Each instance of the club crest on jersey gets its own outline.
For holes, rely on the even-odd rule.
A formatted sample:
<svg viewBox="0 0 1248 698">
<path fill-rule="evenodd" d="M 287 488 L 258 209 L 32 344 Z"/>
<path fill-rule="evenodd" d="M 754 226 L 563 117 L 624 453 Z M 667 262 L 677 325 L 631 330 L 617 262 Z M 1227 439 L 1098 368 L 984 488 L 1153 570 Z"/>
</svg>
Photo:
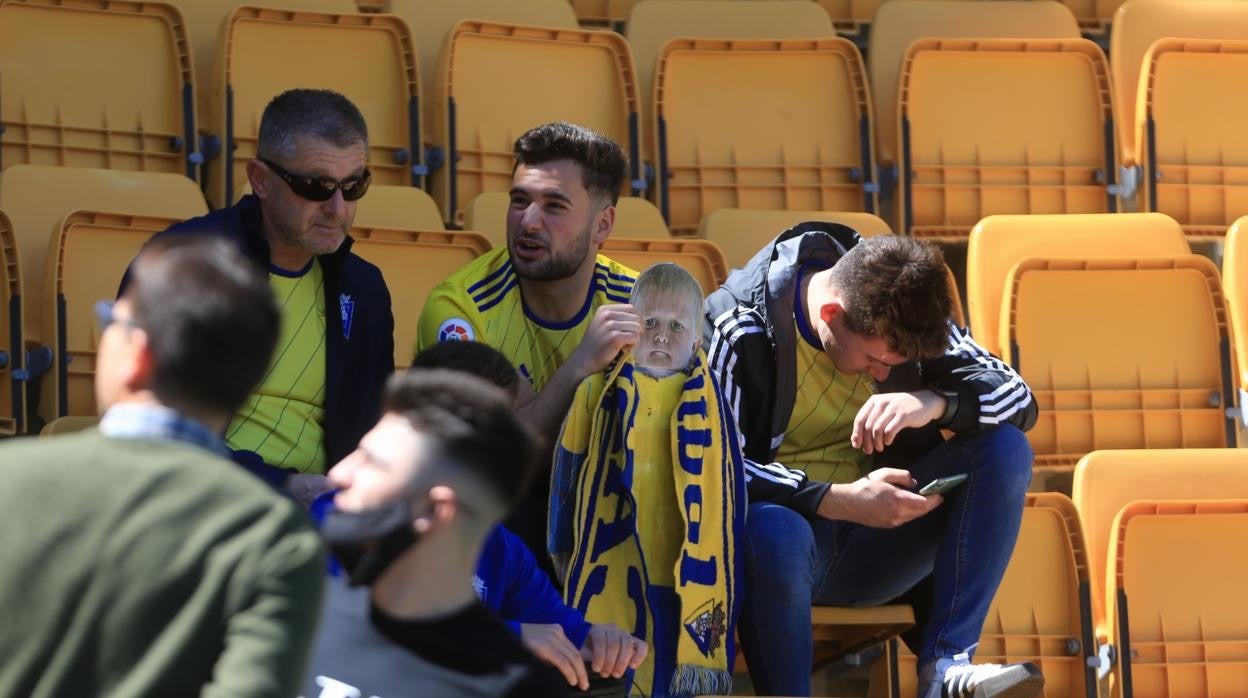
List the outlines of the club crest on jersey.
<svg viewBox="0 0 1248 698">
<path fill-rule="evenodd" d="M 470 324 L 463 318 L 454 317 L 446 320 L 439 326 L 437 334 L 438 342 L 459 341 L 473 341 L 475 338 L 475 334 Z"/>
<path fill-rule="evenodd" d="M 696 609 L 684 621 L 684 626 L 698 648 L 706 657 L 711 657 L 721 645 L 727 629 L 727 620 L 722 601 L 716 600 L 708 600 Z"/>
<path fill-rule="evenodd" d="M 342 293 L 339 299 L 339 306 L 344 337 L 349 340 L 351 331 L 355 306 L 355 300 L 348 294 Z"/>
</svg>

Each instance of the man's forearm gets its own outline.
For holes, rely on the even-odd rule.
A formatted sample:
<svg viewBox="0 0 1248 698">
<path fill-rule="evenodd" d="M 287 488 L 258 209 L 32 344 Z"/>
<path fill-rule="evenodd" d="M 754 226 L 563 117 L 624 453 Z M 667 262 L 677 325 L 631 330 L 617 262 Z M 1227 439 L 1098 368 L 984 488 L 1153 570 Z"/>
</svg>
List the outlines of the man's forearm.
<svg viewBox="0 0 1248 698">
<path fill-rule="evenodd" d="M 517 418 L 545 440 L 547 447 L 553 446 L 576 390 L 582 378 L 574 368 L 565 363 L 530 401 L 517 407 Z"/>
</svg>

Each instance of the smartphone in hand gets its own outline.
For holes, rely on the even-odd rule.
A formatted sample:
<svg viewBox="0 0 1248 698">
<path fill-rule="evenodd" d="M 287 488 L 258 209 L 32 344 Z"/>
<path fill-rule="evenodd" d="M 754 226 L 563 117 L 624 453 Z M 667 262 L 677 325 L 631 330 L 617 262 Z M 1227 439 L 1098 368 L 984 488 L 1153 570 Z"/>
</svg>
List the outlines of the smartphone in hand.
<svg viewBox="0 0 1248 698">
<path fill-rule="evenodd" d="M 963 473 L 935 479 L 928 483 L 918 490 L 918 494 L 925 496 L 936 494 L 943 494 L 958 486 L 968 478 L 967 474 Z"/>
</svg>

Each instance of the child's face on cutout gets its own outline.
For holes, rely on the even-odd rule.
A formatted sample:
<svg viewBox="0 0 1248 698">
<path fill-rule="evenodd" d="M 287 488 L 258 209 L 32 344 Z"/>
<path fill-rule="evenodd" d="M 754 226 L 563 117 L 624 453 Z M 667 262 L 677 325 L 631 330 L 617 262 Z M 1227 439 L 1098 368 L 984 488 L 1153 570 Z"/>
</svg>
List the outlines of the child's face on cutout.
<svg viewBox="0 0 1248 698">
<path fill-rule="evenodd" d="M 643 320 L 643 328 L 640 340 L 634 350 L 636 364 L 647 369 L 667 373 L 683 370 L 688 366 L 701 338 L 700 328 L 696 314 L 696 305 L 681 297 L 665 297 L 652 293 L 648 293 L 637 300 L 635 307 Z"/>
</svg>

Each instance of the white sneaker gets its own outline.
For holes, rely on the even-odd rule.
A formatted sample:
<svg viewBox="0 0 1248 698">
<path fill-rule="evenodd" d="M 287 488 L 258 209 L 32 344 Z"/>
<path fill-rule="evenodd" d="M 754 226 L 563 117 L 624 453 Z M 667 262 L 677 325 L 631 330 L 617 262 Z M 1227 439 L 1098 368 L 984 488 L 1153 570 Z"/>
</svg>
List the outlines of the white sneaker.
<svg viewBox="0 0 1248 698">
<path fill-rule="evenodd" d="M 942 698 L 1035 698 L 1043 693 L 1044 679 L 1038 668 L 1030 662 L 1009 665 L 956 663 L 948 667 L 943 675 Z"/>
</svg>

